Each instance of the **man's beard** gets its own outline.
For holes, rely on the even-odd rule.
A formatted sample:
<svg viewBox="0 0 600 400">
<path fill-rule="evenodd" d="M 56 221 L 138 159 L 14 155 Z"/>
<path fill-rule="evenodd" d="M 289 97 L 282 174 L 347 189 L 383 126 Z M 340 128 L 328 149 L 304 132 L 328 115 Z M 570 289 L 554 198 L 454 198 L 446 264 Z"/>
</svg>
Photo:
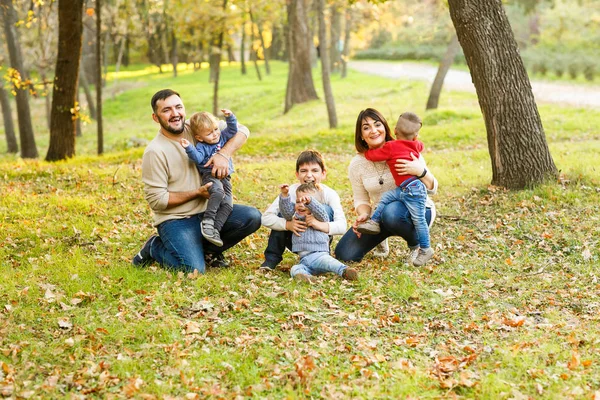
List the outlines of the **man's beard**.
<svg viewBox="0 0 600 400">
<path fill-rule="evenodd" d="M 160 124 L 163 129 L 172 134 L 177 135 L 178 135 L 184 132 L 185 126 L 185 122 L 182 122 L 181 128 L 179 129 L 175 129 L 169 126 L 168 121 L 165 121 L 159 117 L 158 119 Z"/>
</svg>

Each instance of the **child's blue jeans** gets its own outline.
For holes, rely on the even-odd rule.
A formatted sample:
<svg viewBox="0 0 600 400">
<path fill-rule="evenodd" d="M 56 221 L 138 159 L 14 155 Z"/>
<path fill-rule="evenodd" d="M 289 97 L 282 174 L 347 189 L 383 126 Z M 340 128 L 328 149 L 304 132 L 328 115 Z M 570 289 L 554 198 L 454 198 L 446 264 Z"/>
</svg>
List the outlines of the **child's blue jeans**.
<svg viewBox="0 0 600 400">
<path fill-rule="evenodd" d="M 381 216 L 386 205 L 396 201 L 404 202 L 409 212 L 418 237 L 419 245 L 422 248 L 430 248 L 429 226 L 425 217 L 427 193 L 425 185 L 420 180 L 416 179 L 411 181 L 406 181 L 395 189 L 384 193 L 374 213 L 371 218 L 374 222 L 381 223 Z"/>
<path fill-rule="evenodd" d="M 300 273 L 308 275 L 319 275 L 327 273 L 334 273 L 341 276 L 347 267 L 347 266 L 342 263 L 333 257 L 327 252 L 313 252 L 306 255 L 300 259 L 300 264 L 295 265 L 291 268 L 290 273 L 292 277 Z"/>
</svg>

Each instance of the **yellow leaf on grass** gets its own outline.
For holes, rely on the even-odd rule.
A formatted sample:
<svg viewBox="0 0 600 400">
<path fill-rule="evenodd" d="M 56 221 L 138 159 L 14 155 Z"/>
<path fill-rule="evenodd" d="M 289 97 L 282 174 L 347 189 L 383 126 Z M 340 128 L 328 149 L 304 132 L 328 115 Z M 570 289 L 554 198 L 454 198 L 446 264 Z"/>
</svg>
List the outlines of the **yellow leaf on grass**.
<svg viewBox="0 0 600 400">
<path fill-rule="evenodd" d="M 575 351 L 573 351 L 571 355 L 571 358 L 567 365 L 570 370 L 573 370 L 577 368 L 580 364 L 580 358 L 579 354 Z"/>
</svg>

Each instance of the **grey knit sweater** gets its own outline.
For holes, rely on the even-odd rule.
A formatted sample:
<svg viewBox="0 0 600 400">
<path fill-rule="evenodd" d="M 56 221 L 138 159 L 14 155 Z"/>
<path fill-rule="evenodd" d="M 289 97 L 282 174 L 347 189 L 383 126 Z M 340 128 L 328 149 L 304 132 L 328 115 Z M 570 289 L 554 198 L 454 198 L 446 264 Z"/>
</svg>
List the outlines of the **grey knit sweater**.
<svg viewBox="0 0 600 400">
<path fill-rule="evenodd" d="M 295 253 L 304 253 L 321 251 L 324 252 L 329 252 L 329 236 L 325 233 L 317 230 L 309 226 L 306 231 L 302 232 L 300 236 L 292 235 L 292 251 Z M 290 221 L 295 217 L 304 221 L 304 217 L 295 216 L 295 204 L 291 201 L 289 196 L 284 198 L 280 194 L 279 199 L 279 208 L 282 215 L 286 220 Z M 323 205 L 311 196 L 311 202 L 306 206 L 317 220 L 324 222 L 329 222 L 329 217 Z"/>
</svg>

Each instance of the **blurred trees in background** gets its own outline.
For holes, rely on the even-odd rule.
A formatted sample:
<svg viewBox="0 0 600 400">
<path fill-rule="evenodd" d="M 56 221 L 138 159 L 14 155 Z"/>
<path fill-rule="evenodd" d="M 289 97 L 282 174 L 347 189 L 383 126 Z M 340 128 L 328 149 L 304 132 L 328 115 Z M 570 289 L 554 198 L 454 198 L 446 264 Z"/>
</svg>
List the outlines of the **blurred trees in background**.
<svg viewBox="0 0 600 400">
<path fill-rule="evenodd" d="M 446 1 L 439 0 L 412 1 L 408 0 L 376 1 L 324 0 L 320 14 L 317 0 L 229 0 L 224 8 L 222 0 L 106 0 L 102 2 L 101 29 L 97 32 L 96 0 L 85 0 L 83 16 L 83 40 L 79 88 L 83 93 L 80 109 L 73 118 L 81 118 L 89 113 L 93 118 L 101 104 L 94 104 L 96 75 L 102 73 L 104 87 L 109 64 L 117 71 L 134 63 L 152 63 L 161 72 L 170 71 L 175 78 L 183 63 L 199 69 L 209 65 L 211 82 L 216 82 L 219 60 L 240 61 L 241 73 L 245 72 L 245 60 L 253 60 L 258 79 L 263 79 L 262 67 L 268 80 L 270 59 L 290 61 L 290 73 L 285 102 L 285 112 L 297 103 L 317 98 L 310 71 L 316 66 L 317 45 L 320 53 L 326 51 L 331 73 L 345 77 L 349 57 L 440 60 L 447 50 L 454 32 Z M 600 64 L 600 3 L 596 0 L 507 0 L 504 5 L 526 67 L 538 74 L 594 79 Z M 0 47 L 0 64 L 6 92 L 15 94 L 22 157 L 38 157 L 28 109 L 28 96 L 45 96 L 47 121 L 49 126 L 51 96 L 49 85 L 55 78 L 52 66 L 56 64 L 58 24 L 57 0 L 1 0 L 4 45 Z M 12 117 L 9 104 L 2 107 L 6 127 Z M 114 96 L 118 92 L 119 85 L 115 78 L 106 90 Z M 319 22 L 322 15 L 325 28 L 319 41 Z M 212 96 L 218 109 L 218 82 Z M 459 51 L 455 60 L 464 63 L 464 55 Z M 102 50 L 102 64 L 98 64 L 97 50 Z M 98 48 L 98 35 L 104 45 Z"/>
</svg>

